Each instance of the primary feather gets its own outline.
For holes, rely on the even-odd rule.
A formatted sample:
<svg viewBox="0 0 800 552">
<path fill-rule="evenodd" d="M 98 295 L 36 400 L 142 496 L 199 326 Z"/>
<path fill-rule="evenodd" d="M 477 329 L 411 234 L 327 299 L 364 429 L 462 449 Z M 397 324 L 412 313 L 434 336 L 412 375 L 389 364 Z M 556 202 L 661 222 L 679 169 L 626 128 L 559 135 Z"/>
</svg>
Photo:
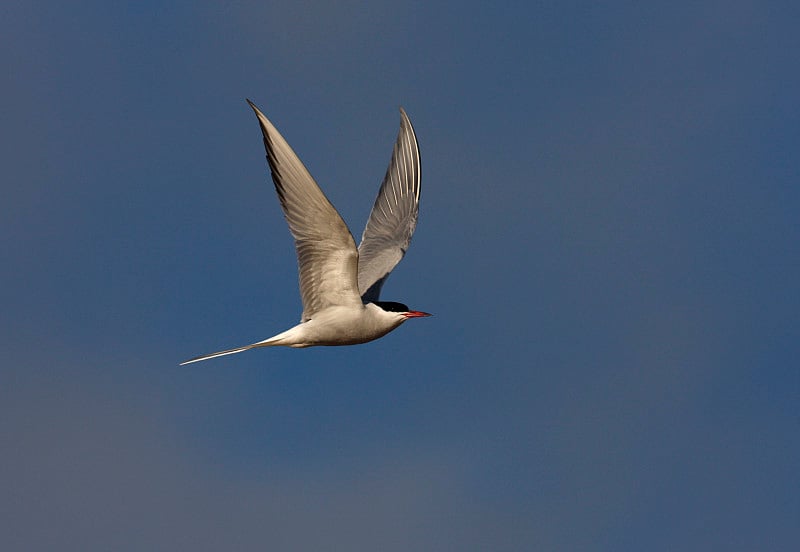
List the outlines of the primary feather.
<svg viewBox="0 0 800 552">
<path fill-rule="evenodd" d="M 358 254 L 353 237 L 341 217 L 321 190 L 299 158 L 274 126 L 254 104 L 247 100 L 258 117 L 273 181 L 286 219 L 295 242 L 298 259 L 300 293 L 303 305 L 302 322 L 306 321 L 325 308 L 332 306 L 361 304 L 357 281 Z"/>
<path fill-rule="evenodd" d="M 358 288 L 364 302 L 373 302 L 379 299 L 380 291 L 387 277 L 403 257 L 410 243 L 418 218 L 421 176 L 420 153 L 414 130 L 405 111 L 401 108 L 401 124 L 389 166 L 374 204 L 359 245 L 358 280 Z"/>
</svg>

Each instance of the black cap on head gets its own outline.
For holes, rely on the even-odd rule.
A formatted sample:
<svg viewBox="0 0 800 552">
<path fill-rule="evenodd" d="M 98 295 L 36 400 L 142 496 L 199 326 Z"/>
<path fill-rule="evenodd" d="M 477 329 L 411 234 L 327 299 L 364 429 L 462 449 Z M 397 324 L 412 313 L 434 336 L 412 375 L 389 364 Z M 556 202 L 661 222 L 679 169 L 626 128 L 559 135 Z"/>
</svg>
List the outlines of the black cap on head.
<svg viewBox="0 0 800 552">
<path fill-rule="evenodd" d="M 374 304 L 375 304 L 385 311 L 390 312 L 395 312 L 400 313 L 405 312 L 409 312 L 408 306 L 398 302 L 393 302 L 375 301 Z"/>
</svg>

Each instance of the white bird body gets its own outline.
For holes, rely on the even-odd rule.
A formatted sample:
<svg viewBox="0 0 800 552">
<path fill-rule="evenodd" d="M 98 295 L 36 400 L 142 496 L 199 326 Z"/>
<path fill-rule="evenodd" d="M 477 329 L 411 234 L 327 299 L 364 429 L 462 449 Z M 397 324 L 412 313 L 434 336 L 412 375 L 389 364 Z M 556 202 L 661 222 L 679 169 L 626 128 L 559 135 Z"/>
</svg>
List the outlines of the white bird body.
<svg viewBox="0 0 800 552">
<path fill-rule="evenodd" d="M 388 169 L 368 221 L 358 250 L 347 226 L 319 188 L 300 160 L 270 121 L 248 100 L 259 120 L 273 181 L 297 249 L 300 290 L 303 306 L 301 323 L 268 339 L 238 348 L 221 351 L 187 360 L 181 365 L 262 347 L 277 346 L 295 347 L 354 345 L 378 339 L 396 328 L 409 318 L 431 316 L 425 312 L 409 310 L 404 304 L 378 301 L 382 286 L 389 274 L 405 254 L 417 223 L 420 188 L 420 160 L 416 137 L 406 113 L 401 108 L 401 126 Z"/>
</svg>

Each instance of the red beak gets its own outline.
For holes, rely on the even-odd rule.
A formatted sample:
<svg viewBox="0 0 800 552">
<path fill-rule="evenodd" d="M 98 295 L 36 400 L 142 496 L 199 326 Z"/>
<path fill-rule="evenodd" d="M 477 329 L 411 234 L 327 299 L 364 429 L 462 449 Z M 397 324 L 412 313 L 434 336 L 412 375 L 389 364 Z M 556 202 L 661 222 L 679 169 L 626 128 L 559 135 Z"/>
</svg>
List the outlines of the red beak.
<svg viewBox="0 0 800 552">
<path fill-rule="evenodd" d="M 409 311 L 405 313 L 403 313 L 406 318 L 426 317 L 433 316 L 430 314 L 425 312 L 419 311 Z"/>
</svg>

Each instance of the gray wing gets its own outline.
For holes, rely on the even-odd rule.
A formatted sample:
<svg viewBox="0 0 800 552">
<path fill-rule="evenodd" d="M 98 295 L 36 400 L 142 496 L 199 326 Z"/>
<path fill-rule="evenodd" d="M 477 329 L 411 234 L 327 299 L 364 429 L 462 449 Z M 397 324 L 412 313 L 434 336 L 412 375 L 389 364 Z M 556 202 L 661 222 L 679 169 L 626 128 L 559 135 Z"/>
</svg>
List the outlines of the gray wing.
<svg viewBox="0 0 800 552">
<path fill-rule="evenodd" d="M 254 104 L 247 100 L 258 118 L 273 180 L 284 214 L 294 239 L 298 258 L 300 292 L 303 305 L 302 322 L 307 321 L 319 311 L 331 306 L 342 305 L 361 306 L 361 301 L 357 285 L 358 255 L 353 237 L 343 220 L 320 189 L 301 161 L 274 126 Z"/>
<path fill-rule="evenodd" d="M 403 257 L 410 243 L 418 218 L 421 174 L 420 155 L 415 133 L 408 117 L 401 107 L 401 124 L 389 166 L 365 228 L 359 248 L 358 279 L 358 287 L 364 302 L 378 301 L 381 288 L 390 273 Z"/>
</svg>

